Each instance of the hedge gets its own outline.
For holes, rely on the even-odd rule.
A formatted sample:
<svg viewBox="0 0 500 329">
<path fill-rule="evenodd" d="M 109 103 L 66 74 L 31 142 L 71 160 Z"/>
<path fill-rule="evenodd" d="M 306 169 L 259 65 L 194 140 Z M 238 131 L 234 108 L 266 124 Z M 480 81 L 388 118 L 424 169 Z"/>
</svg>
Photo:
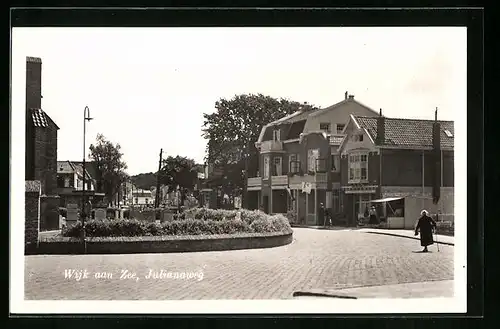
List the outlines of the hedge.
<svg viewBox="0 0 500 329">
<path fill-rule="evenodd" d="M 262 212 L 242 210 L 238 219 L 238 211 L 215 210 L 199 208 L 195 210 L 191 209 L 181 214 L 174 220 L 161 223 L 140 221 L 135 219 L 131 219 L 107 220 L 109 219 L 97 220 L 94 219 L 86 221 L 85 231 L 87 236 L 92 237 L 121 236 L 145 236 L 178 235 L 223 234 L 250 233 L 283 232 L 283 233 L 292 232 L 288 219 L 281 215 L 270 216 Z M 78 237 L 82 229 L 81 222 L 77 222 L 76 224 L 68 228 L 64 228 L 62 232 L 63 236 L 70 237 Z"/>
</svg>

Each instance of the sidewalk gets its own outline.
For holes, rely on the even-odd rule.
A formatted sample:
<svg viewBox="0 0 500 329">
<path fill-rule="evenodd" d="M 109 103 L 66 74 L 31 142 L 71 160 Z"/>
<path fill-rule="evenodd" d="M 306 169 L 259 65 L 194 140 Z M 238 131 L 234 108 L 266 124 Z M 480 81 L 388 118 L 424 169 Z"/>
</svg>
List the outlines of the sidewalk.
<svg viewBox="0 0 500 329">
<path fill-rule="evenodd" d="M 415 236 L 413 230 L 395 229 L 370 228 L 356 227 L 340 227 L 336 226 L 330 227 L 301 225 L 293 224 L 291 228 L 308 228 L 313 229 L 336 230 L 353 230 L 359 231 L 364 233 L 377 234 L 399 237 L 408 238 L 418 240 L 421 238 L 419 236 Z M 440 244 L 454 246 L 454 236 L 445 235 L 437 234 L 437 242 Z M 435 233 L 433 236 L 435 240 L 436 238 Z"/>
<path fill-rule="evenodd" d="M 357 299 L 370 298 L 439 298 L 454 297 L 454 280 L 445 280 L 443 281 L 431 281 L 399 284 L 361 287 L 332 290 L 327 290 L 315 289 L 308 291 L 298 292 L 298 296 L 295 296 L 295 298 L 303 299 L 327 297 L 346 298 L 350 299 L 353 298 Z"/>
<path fill-rule="evenodd" d="M 375 229 L 363 228 L 359 231 L 363 232 L 375 234 L 379 234 L 392 236 L 403 237 L 418 240 L 421 238 L 419 236 L 415 236 L 413 230 L 393 229 Z M 454 236 L 441 235 L 437 234 L 437 243 L 442 244 L 454 246 Z M 433 236 L 436 241 L 435 233 Z"/>
</svg>

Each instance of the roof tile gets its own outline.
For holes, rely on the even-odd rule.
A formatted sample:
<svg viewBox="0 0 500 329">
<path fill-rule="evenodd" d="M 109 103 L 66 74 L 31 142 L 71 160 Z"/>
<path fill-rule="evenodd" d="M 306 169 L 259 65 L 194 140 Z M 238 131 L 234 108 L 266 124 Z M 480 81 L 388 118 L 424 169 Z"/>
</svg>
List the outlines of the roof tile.
<svg viewBox="0 0 500 329">
<path fill-rule="evenodd" d="M 25 192 L 40 192 L 41 190 L 41 185 L 40 181 L 36 180 L 29 180 L 25 181 Z"/>
<path fill-rule="evenodd" d="M 385 141 L 383 145 L 392 146 L 417 147 L 432 147 L 432 138 L 433 120 L 406 119 L 396 118 L 389 118 L 385 117 Z M 454 121 L 438 121 L 441 125 L 441 148 L 454 149 L 454 137 L 448 137 L 445 131 L 446 129 L 454 136 Z M 376 140 L 377 134 L 377 117 L 353 116 L 361 127 L 366 129 L 373 139 Z"/>
</svg>

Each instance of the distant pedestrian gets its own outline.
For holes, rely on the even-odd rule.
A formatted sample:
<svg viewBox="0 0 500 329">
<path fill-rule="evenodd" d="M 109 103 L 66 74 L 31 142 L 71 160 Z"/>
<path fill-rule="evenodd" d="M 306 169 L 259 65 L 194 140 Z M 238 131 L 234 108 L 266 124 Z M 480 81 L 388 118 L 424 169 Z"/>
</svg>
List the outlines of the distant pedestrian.
<svg viewBox="0 0 500 329">
<path fill-rule="evenodd" d="M 421 252 L 428 252 L 427 246 L 434 244 L 433 235 L 433 231 L 436 227 L 436 222 L 431 218 L 426 210 L 421 210 L 421 216 L 419 219 L 415 229 L 415 236 L 417 236 L 420 230 L 420 240 L 421 244 L 424 248 Z"/>
<path fill-rule="evenodd" d="M 376 210 L 375 206 L 371 206 L 370 210 L 369 211 L 369 224 L 378 224 L 378 222 Z"/>
</svg>

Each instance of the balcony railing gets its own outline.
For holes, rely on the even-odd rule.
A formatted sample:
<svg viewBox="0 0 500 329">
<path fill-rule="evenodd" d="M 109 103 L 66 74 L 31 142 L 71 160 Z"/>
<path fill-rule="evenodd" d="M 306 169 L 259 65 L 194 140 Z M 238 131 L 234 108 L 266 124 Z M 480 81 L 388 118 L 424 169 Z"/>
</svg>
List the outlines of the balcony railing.
<svg viewBox="0 0 500 329">
<path fill-rule="evenodd" d="M 302 176 L 295 175 L 290 177 L 289 180 L 290 185 L 294 184 L 301 184 L 302 182 L 309 183 L 327 183 L 328 178 L 328 174 L 326 173 L 322 173 L 316 172 L 318 173 L 314 173 L 314 175 L 310 174 L 306 174 Z"/>
<path fill-rule="evenodd" d="M 281 141 L 269 140 L 271 141 L 266 141 L 262 142 L 260 148 L 261 152 L 265 152 L 282 151 L 283 149 L 283 145 Z"/>
<path fill-rule="evenodd" d="M 286 175 L 281 175 L 279 176 L 272 176 L 271 179 L 271 184 L 274 185 L 287 185 L 288 183 L 288 176 Z"/>
<path fill-rule="evenodd" d="M 344 139 L 346 135 L 344 134 L 331 134 L 330 137 L 330 145 L 335 146 L 339 146 L 342 142 Z"/>
<path fill-rule="evenodd" d="M 260 177 L 251 177 L 253 178 L 248 178 L 248 181 L 247 186 L 250 187 L 260 186 L 262 181 L 262 178 Z"/>
</svg>

